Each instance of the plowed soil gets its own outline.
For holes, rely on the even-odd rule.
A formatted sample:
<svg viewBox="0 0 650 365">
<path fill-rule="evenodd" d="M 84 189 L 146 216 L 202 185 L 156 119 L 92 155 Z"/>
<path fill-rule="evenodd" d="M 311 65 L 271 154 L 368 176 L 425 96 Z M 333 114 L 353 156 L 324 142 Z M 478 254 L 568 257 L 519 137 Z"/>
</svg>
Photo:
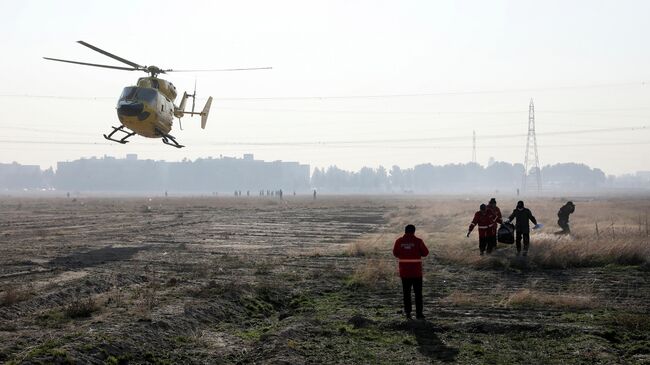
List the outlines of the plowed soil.
<svg viewBox="0 0 650 365">
<path fill-rule="evenodd" d="M 614 263 L 595 267 L 541 269 L 515 256 L 513 247 L 501 247 L 495 255 L 512 259 L 510 267 L 476 267 L 437 257 L 437 230 L 457 231 L 461 243 L 475 203 L 460 203 L 454 198 L 404 199 L 400 198 L 340 197 L 271 199 L 206 197 L 202 198 L 87 198 L 67 199 L 5 198 L 0 203 L 0 362 L 27 364 L 48 363 L 111 364 L 324 364 L 418 364 L 441 363 L 478 364 L 650 364 L 650 269 L 647 261 L 629 264 Z M 401 310 L 402 293 L 390 250 L 404 223 L 415 222 L 433 254 L 425 263 L 424 291 L 426 320 L 406 320 Z M 512 294 L 533 292 L 550 296 L 550 301 L 516 302 Z M 550 224 L 557 202 L 539 200 L 540 209 Z M 634 213 L 642 217 L 650 202 L 637 200 Z M 637 239 L 648 241 L 639 222 Z M 617 206 L 622 202 L 612 199 L 597 204 Z M 356 244 L 366 248 L 356 251 L 349 248 Z M 478 255 L 468 247 L 467 255 Z M 461 244 L 473 247 L 473 240 Z"/>
</svg>

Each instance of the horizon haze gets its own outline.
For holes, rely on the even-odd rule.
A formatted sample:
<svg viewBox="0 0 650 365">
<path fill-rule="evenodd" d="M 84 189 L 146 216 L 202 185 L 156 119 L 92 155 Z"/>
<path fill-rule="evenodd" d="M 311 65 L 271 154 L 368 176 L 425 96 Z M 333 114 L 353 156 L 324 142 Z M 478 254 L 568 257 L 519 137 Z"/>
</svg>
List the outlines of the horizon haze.
<svg viewBox="0 0 650 365">
<path fill-rule="evenodd" d="M 438 2 L 344 1 L 313 2 L 285 1 L 272 4 L 260 1 L 228 2 L 113 2 L 109 3 L 24 1 L 2 3 L 2 11 L 11 15 L 0 27 L 5 35 L 0 42 L 7 56 L 0 71 L 0 124 L 5 134 L 0 139 L 0 163 L 37 164 L 43 168 L 80 156 L 125 155 L 133 152 L 144 158 L 180 161 L 184 158 L 252 153 L 265 160 L 296 160 L 318 167 L 333 165 L 354 171 L 364 166 L 464 163 L 472 159 L 472 133 L 476 132 L 477 162 L 485 165 L 489 159 L 523 164 L 526 141 L 529 100 L 534 99 L 537 137 L 541 166 L 570 162 L 583 163 L 617 175 L 650 169 L 646 158 L 650 151 L 649 71 L 650 49 L 642 46 L 650 29 L 646 17 L 650 4 L 642 1 L 567 2 L 499 1 Z M 44 61 L 42 56 L 114 65 L 119 63 L 75 43 L 80 39 L 140 64 L 181 69 L 193 69 L 272 66 L 273 70 L 211 73 L 179 73 L 163 75 L 181 91 L 192 91 L 196 79 L 199 109 L 209 95 L 215 97 L 206 130 L 200 130 L 198 118 L 184 118 L 181 131 L 176 120 L 172 134 L 187 147 L 179 150 L 163 145 L 160 140 L 135 136 L 127 146 L 105 141 L 101 135 L 119 124 L 114 107 L 122 88 L 133 84 L 143 74 Z M 168 19 L 164 33 L 143 21 L 143 15 L 150 19 Z"/>
</svg>

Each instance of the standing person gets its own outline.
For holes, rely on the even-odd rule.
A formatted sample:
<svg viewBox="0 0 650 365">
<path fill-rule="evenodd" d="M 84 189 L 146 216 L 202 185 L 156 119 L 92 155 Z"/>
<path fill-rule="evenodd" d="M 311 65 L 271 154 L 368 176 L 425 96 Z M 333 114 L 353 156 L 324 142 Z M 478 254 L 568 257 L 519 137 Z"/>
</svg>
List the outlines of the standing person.
<svg viewBox="0 0 650 365">
<path fill-rule="evenodd" d="M 529 221 L 530 221 L 537 226 L 537 222 L 531 211 L 527 208 L 524 207 L 524 202 L 520 200 L 517 204 L 516 208 L 508 218 L 507 222 L 509 222 L 516 218 L 515 228 L 516 232 L 516 243 L 517 255 L 519 256 L 521 252 L 521 242 L 523 237 L 524 247 L 523 256 L 527 256 L 527 254 L 529 247 L 530 238 L 529 234 L 530 230 Z"/>
<path fill-rule="evenodd" d="M 481 204 L 479 211 L 476 212 L 473 219 L 468 228 L 467 236 L 468 238 L 474 227 L 478 225 L 479 239 L 479 245 L 480 255 L 484 255 L 486 248 L 489 255 L 496 245 L 496 232 L 493 228 L 496 226 L 495 217 L 487 208 L 486 204 Z M 491 244 L 493 240 L 495 244 Z M 494 233 L 494 236 L 490 236 Z"/>
<path fill-rule="evenodd" d="M 393 255 L 399 259 L 399 273 L 402 283 L 403 291 L 404 311 L 407 319 L 411 319 L 412 304 L 411 303 L 411 286 L 414 289 L 416 306 L 416 319 L 424 319 L 423 309 L 422 288 L 422 257 L 428 256 L 429 252 L 422 239 L 415 236 L 415 226 L 410 224 L 405 227 L 405 234 L 396 240 L 393 249 Z"/>
<path fill-rule="evenodd" d="M 503 222 L 502 218 L 502 214 L 500 210 L 497 205 L 496 198 L 491 198 L 487 206 L 488 211 L 492 213 L 495 217 L 495 223 L 502 224 Z M 492 231 L 490 234 L 491 241 L 488 244 L 488 252 L 490 252 L 496 248 L 497 242 L 497 236 L 498 228 L 497 224 L 493 224 Z"/>
<path fill-rule="evenodd" d="M 569 218 L 570 214 L 574 213 L 575 209 L 575 205 L 572 201 L 568 201 L 565 205 L 560 208 L 557 214 L 558 216 L 558 225 L 563 229 L 555 234 L 570 234 Z"/>
<path fill-rule="evenodd" d="M 313 191 L 313 200 L 316 200 L 317 193 L 315 188 Z"/>
</svg>

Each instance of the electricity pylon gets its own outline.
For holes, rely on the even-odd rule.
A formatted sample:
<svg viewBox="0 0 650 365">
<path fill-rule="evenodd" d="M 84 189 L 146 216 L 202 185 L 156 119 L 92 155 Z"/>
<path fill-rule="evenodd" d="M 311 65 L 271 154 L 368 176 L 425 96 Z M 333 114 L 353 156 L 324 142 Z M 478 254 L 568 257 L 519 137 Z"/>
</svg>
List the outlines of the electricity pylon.
<svg viewBox="0 0 650 365">
<path fill-rule="evenodd" d="M 531 98 L 529 106 L 528 131 L 526 150 L 524 161 L 524 172 L 522 184 L 522 190 L 526 192 L 527 186 L 527 181 L 530 174 L 535 174 L 538 192 L 542 191 L 541 169 L 539 163 L 537 144 L 536 140 L 535 125 L 534 104 Z M 531 154 L 531 146 L 533 150 Z"/>
</svg>

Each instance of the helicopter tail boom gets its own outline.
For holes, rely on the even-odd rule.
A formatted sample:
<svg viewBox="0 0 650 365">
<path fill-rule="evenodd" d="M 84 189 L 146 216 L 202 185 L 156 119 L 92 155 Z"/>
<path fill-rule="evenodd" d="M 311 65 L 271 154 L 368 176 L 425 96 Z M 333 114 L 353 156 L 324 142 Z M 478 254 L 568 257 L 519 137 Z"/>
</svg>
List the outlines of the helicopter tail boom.
<svg viewBox="0 0 650 365">
<path fill-rule="evenodd" d="M 176 116 L 179 118 L 185 115 L 191 115 L 189 116 L 200 115 L 201 117 L 201 128 L 204 129 L 207 123 L 207 120 L 211 106 L 213 98 L 211 97 L 208 98 L 204 107 L 201 112 L 188 111 L 184 111 L 183 108 L 187 97 L 192 97 L 192 95 L 188 95 L 185 93 L 176 113 Z"/>
<path fill-rule="evenodd" d="M 176 117 L 179 118 L 183 117 L 185 112 L 185 107 L 188 96 L 187 92 L 184 92 L 179 105 L 176 109 L 174 114 L 175 114 Z"/>
</svg>

